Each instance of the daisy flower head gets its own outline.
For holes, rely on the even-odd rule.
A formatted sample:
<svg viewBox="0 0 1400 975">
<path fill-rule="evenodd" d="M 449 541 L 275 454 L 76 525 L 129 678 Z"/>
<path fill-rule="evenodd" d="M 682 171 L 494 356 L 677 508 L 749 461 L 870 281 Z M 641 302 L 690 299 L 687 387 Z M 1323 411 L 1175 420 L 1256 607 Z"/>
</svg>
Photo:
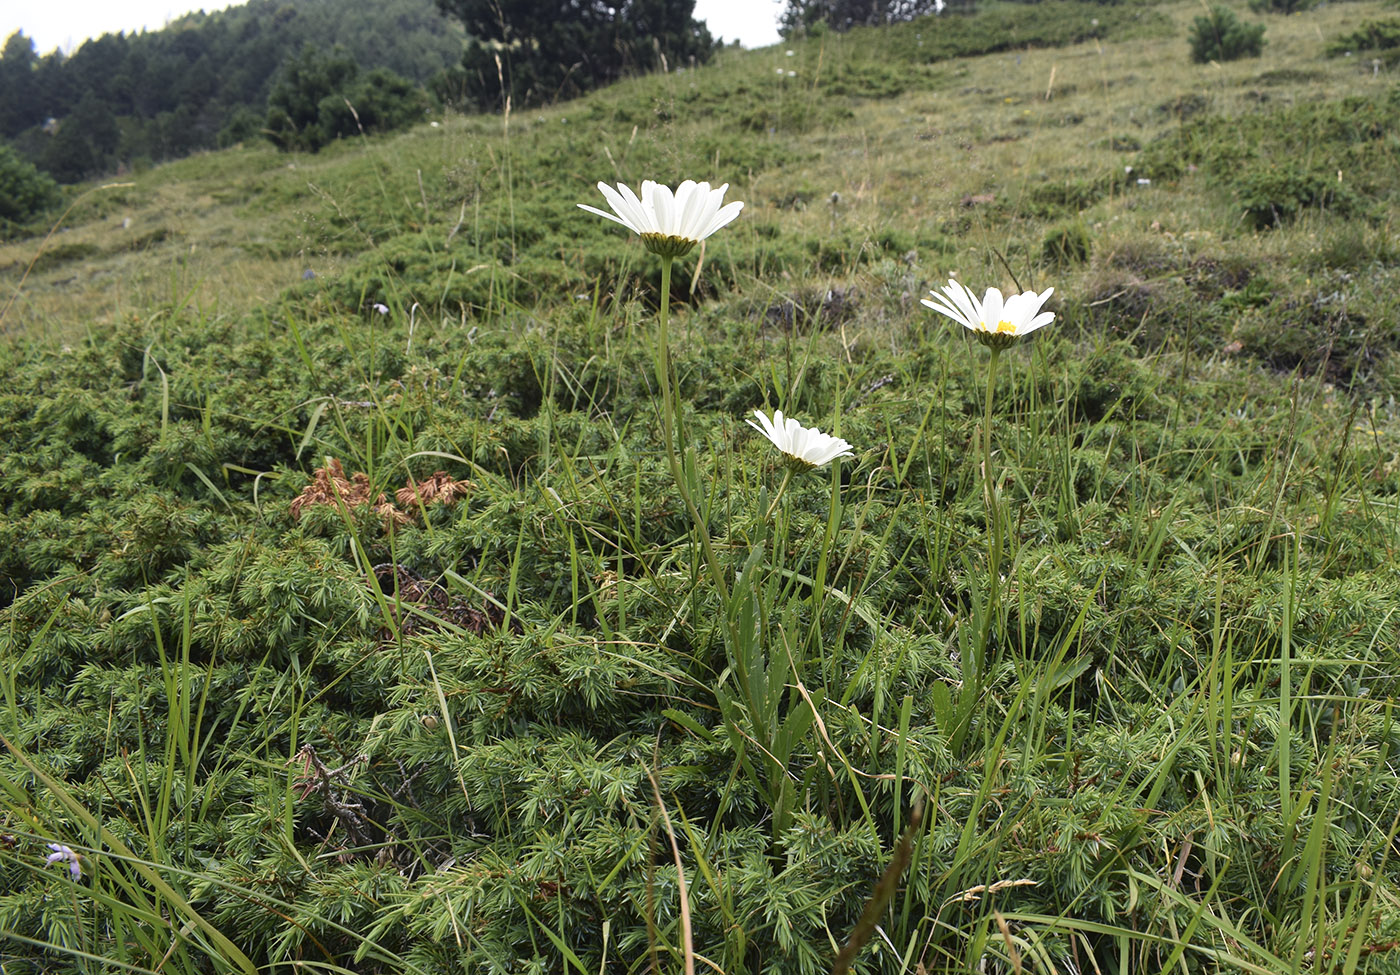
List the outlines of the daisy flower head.
<svg viewBox="0 0 1400 975">
<path fill-rule="evenodd" d="M 847 441 L 823 433 L 816 428 L 805 428 L 792 418 L 785 418 L 781 410 L 775 410 L 771 419 L 758 409 L 753 412 L 759 422 L 747 420 L 748 424 L 761 433 L 780 450 L 793 465 L 803 469 L 820 468 L 835 459 L 854 456 Z"/>
<path fill-rule="evenodd" d="M 81 855 L 66 845 L 55 843 L 48 843 L 48 847 L 52 852 L 47 856 L 46 865 L 51 865 L 55 863 L 66 863 L 71 877 L 73 881 L 80 881 L 82 877 Z"/>
<path fill-rule="evenodd" d="M 922 304 L 964 325 L 985 345 L 999 349 L 1007 347 L 1017 339 L 1053 321 L 1054 313 L 1039 311 L 1054 289 L 1050 288 L 1039 294 L 1029 291 L 1004 298 L 999 289 L 989 288 L 980 303 L 971 290 L 953 278 L 940 292 L 930 292 L 932 299 L 922 299 Z"/>
<path fill-rule="evenodd" d="M 579 203 L 580 208 L 621 224 L 639 235 L 647 249 L 663 257 L 679 257 L 689 252 L 693 247 L 737 217 L 744 205 L 740 200 L 722 204 L 729 183 L 712 189 L 709 183 L 685 180 L 674 192 L 667 186 L 646 179 L 642 184 L 640 199 L 627 185 L 619 183 L 615 189 L 602 181 L 597 184 L 614 213 Z"/>
</svg>

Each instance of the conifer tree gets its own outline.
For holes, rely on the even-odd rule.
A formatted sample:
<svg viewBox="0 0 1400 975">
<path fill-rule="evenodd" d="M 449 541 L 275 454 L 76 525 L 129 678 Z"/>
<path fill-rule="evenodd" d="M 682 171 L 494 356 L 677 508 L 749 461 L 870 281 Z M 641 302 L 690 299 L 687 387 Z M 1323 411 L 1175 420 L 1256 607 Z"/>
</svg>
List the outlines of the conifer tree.
<svg viewBox="0 0 1400 975">
<path fill-rule="evenodd" d="M 507 6 L 495 0 L 437 0 L 441 10 L 461 21 L 472 40 L 463 58 L 467 98 L 483 108 L 499 108 L 508 94 L 515 105 L 544 103 L 571 97 L 629 74 L 707 61 L 715 46 L 707 27 L 693 18 L 695 0 L 516 0 Z"/>
<path fill-rule="evenodd" d="M 9 36 L 0 52 L 0 136 L 10 138 L 29 127 L 43 122 L 45 109 L 42 104 L 42 91 L 37 74 L 39 63 L 32 41 L 19 30 Z"/>
<path fill-rule="evenodd" d="M 946 4 L 936 0 L 789 0 L 781 18 L 782 31 L 787 34 L 823 23 L 830 29 L 840 32 L 859 26 L 873 26 L 907 21 L 938 12 Z M 966 7 L 971 5 L 970 0 L 960 0 L 952 6 Z"/>
</svg>

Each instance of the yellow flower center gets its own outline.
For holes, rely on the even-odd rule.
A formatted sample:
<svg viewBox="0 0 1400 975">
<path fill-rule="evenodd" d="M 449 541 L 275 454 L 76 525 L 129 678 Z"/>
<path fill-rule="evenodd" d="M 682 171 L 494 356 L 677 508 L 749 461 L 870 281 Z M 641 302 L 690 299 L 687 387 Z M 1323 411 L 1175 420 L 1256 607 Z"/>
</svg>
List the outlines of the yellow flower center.
<svg viewBox="0 0 1400 975">
<path fill-rule="evenodd" d="M 1005 320 L 1001 320 L 994 331 L 998 334 L 1006 334 L 1015 335 L 1017 331 L 1015 324 Z"/>
</svg>

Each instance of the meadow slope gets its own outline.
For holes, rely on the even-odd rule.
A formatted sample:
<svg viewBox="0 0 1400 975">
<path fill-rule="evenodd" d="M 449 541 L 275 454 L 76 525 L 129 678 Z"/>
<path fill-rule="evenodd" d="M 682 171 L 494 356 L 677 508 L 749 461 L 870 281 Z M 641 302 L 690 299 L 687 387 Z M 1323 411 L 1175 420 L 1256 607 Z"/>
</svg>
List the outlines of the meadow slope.
<svg viewBox="0 0 1400 975">
<path fill-rule="evenodd" d="M 1186 37 L 1200 5 L 1044 1 L 845 35 L 823 34 L 620 85 L 537 112 L 444 117 L 397 136 L 337 144 L 313 157 L 242 146 L 77 189 L 55 230 L 0 245 L 0 926 L 4 971 L 248 972 L 291 965 L 343 972 L 828 972 L 853 931 L 859 972 L 1400 972 L 1400 776 L 1394 708 L 1400 665 L 1399 89 L 1380 38 L 1395 9 L 1368 1 L 1269 15 L 1262 57 L 1192 65 Z M 658 261 L 626 230 L 577 208 L 603 205 L 596 182 L 725 181 L 744 213 L 678 262 L 664 302 Z M 996 356 L 919 300 L 952 276 L 981 291 L 1053 288 L 1054 322 Z M 745 419 L 774 408 L 850 441 L 853 457 L 796 474 Z"/>
</svg>

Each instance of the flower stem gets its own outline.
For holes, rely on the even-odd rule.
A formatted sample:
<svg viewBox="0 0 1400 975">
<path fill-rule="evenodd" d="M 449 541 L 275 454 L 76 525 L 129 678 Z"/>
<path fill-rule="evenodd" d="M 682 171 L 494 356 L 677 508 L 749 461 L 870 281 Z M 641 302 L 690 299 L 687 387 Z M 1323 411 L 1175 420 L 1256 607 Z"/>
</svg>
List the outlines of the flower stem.
<svg viewBox="0 0 1400 975">
<path fill-rule="evenodd" d="M 784 494 L 787 487 L 793 475 L 793 468 L 789 465 L 785 471 L 783 479 L 777 491 L 767 509 L 764 516 L 765 521 L 771 518 Z"/>
<path fill-rule="evenodd" d="M 674 378 L 670 358 L 668 318 L 673 256 L 661 254 L 662 276 L 658 318 L 658 340 L 656 352 L 656 374 L 662 397 L 663 438 L 669 467 L 676 486 L 698 535 L 706 563 L 719 594 L 727 607 L 729 591 L 706 524 L 691 494 L 676 443 L 676 433 L 682 429 L 678 381 Z"/>
<path fill-rule="evenodd" d="M 983 430 L 983 466 L 985 503 L 991 540 L 988 556 L 988 595 L 982 640 L 982 656 L 985 663 L 993 629 L 1000 612 L 1000 564 L 1003 546 L 1003 525 L 992 460 L 991 432 L 996 375 L 1001 350 L 993 345 L 990 350 Z"/>
<path fill-rule="evenodd" d="M 662 267 L 662 278 L 658 318 L 658 342 L 656 350 L 656 364 L 657 380 L 663 400 L 662 418 L 665 446 L 674 474 L 677 470 L 675 457 L 674 428 L 675 406 L 673 399 L 678 398 L 679 391 L 673 388 L 669 346 L 668 315 L 672 266 L 674 258 L 662 255 L 661 259 Z"/>
</svg>

